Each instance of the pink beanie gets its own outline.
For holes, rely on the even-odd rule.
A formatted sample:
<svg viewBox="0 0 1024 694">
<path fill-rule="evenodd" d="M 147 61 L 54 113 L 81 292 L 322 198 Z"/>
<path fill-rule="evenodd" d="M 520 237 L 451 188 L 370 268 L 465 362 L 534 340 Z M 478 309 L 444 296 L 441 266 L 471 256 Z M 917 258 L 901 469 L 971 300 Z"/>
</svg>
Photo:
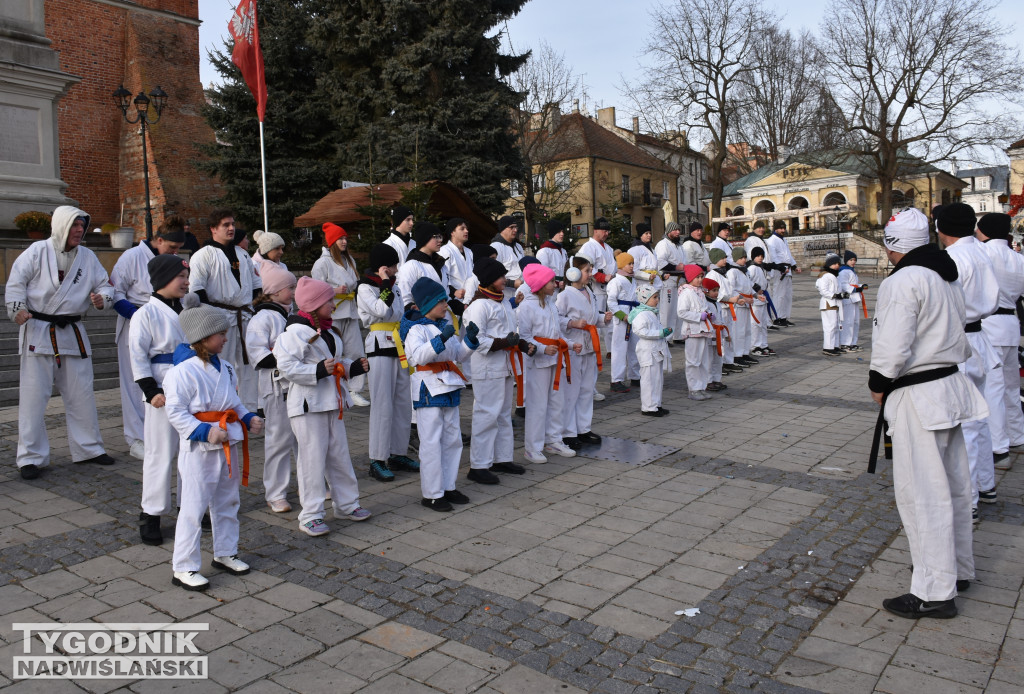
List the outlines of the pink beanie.
<svg viewBox="0 0 1024 694">
<path fill-rule="evenodd" d="M 534 263 L 527 266 L 523 271 L 523 277 L 530 290 L 535 294 L 556 276 L 554 271 L 547 267 L 539 263 Z"/>
<path fill-rule="evenodd" d="M 699 275 L 704 273 L 703 269 L 699 266 L 694 264 L 689 264 L 684 266 L 684 270 L 685 276 L 687 283 L 691 282 Z"/>
<path fill-rule="evenodd" d="M 267 262 L 263 264 L 260 270 L 260 275 L 263 287 L 263 292 L 269 296 L 274 294 L 288 287 L 295 287 L 297 282 L 295 276 L 287 270 Z"/>
<path fill-rule="evenodd" d="M 330 284 L 304 276 L 298 280 L 295 296 L 295 301 L 298 309 L 311 314 L 334 297 L 334 289 Z"/>
</svg>

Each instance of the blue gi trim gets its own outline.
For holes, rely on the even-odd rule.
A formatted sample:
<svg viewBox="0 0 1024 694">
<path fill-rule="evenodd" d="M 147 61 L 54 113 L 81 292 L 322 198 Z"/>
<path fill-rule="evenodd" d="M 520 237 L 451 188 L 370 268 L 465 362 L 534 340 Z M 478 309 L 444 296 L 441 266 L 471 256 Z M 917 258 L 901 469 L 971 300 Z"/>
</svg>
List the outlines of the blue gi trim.
<svg viewBox="0 0 1024 694">
<path fill-rule="evenodd" d="M 134 314 L 139 308 L 125 298 L 114 303 L 113 307 L 117 313 L 126 319 L 131 319 Z"/>
<path fill-rule="evenodd" d="M 209 433 L 212 427 L 211 423 L 201 423 L 188 437 L 189 440 L 199 442 L 207 442 Z"/>
</svg>

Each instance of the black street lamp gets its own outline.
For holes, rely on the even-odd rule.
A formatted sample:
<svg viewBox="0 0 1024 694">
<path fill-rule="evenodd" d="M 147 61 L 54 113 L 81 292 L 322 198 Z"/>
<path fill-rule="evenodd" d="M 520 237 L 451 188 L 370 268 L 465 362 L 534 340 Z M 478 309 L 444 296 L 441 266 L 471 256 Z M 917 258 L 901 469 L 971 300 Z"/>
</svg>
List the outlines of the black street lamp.
<svg viewBox="0 0 1024 694">
<path fill-rule="evenodd" d="M 115 101 L 122 112 L 124 118 L 130 124 L 140 123 L 141 127 L 144 183 L 146 220 L 146 241 L 152 241 L 152 218 L 150 200 L 146 138 L 146 126 L 158 123 L 168 96 L 158 85 L 150 92 L 148 98 L 142 90 L 132 101 L 132 93 L 125 89 L 122 84 L 113 94 Z M 151 121 L 148 114 L 151 102 L 156 113 L 156 117 Z M 128 116 L 129 107 L 134 103 L 136 114 L 133 118 Z"/>
<path fill-rule="evenodd" d="M 837 253 L 841 258 L 843 253 L 842 248 L 841 236 L 840 215 L 840 208 L 838 205 L 834 207 L 835 221 L 837 237 Z"/>
</svg>

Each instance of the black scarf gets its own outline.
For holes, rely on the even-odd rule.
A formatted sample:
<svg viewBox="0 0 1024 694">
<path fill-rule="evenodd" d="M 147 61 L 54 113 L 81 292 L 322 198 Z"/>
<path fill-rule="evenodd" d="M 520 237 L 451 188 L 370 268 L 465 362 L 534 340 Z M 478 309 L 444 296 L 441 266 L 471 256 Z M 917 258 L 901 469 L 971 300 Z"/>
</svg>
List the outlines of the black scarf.
<svg viewBox="0 0 1024 694">
<path fill-rule="evenodd" d="M 890 275 L 906 267 L 919 266 L 935 271 L 944 281 L 953 282 L 958 278 L 958 271 L 955 263 L 946 251 L 939 248 L 934 244 L 927 244 L 913 249 L 906 254 L 895 266 Z"/>
</svg>

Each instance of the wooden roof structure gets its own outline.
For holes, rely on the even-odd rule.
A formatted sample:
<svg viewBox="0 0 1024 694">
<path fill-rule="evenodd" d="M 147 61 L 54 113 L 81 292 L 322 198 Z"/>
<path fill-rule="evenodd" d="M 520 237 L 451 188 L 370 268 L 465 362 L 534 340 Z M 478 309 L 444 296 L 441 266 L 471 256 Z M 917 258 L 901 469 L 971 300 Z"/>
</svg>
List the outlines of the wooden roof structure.
<svg viewBox="0 0 1024 694">
<path fill-rule="evenodd" d="M 444 181 L 432 180 L 421 184 L 433 190 L 428 206 L 428 212 L 443 219 L 458 217 L 466 219 L 470 234 L 470 243 L 489 243 L 498 230 L 497 223 L 481 210 L 465 192 Z M 340 225 L 370 219 L 358 209 L 370 205 L 370 186 L 359 186 L 335 190 L 322 198 L 308 211 L 292 220 L 295 227 L 319 227 L 326 222 L 332 222 Z M 416 186 L 411 181 L 402 183 L 378 184 L 373 186 L 374 202 L 379 205 L 391 205 L 400 201 L 404 191 Z"/>
</svg>

